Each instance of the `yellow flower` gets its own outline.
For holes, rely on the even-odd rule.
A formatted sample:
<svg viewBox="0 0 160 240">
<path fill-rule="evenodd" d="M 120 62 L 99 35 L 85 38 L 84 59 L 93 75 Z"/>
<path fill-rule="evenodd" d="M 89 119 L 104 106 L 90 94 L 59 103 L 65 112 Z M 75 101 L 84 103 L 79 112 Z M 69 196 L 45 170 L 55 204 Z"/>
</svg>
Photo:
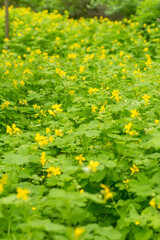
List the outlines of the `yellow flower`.
<svg viewBox="0 0 160 240">
<path fill-rule="evenodd" d="M 77 79 L 77 77 L 78 76 L 74 75 L 69 78 L 73 81 Z"/>
<path fill-rule="evenodd" d="M 12 86 L 13 84 L 16 89 L 18 84 L 17 80 L 13 80 Z"/>
<path fill-rule="evenodd" d="M 40 105 L 39 107 L 36 103 L 34 106 L 33 104 L 34 109 L 40 109 Z"/>
<path fill-rule="evenodd" d="M 23 86 L 25 85 L 25 82 L 23 80 L 19 83 Z"/>
<path fill-rule="evenodd" d="M 156 208 L 156 204 L 154 199 L 152 198 L 149 203 L 149 205 L 153 207 L 154 208 Z"/>
<path fill-rule="evenodd" d="M 120 99 L 121 101 L 122 97 L 119 97 L 119 90 L 113 90 L 112 92 L 112 96 L 109 98 L 114 98 L 118 103 Z"/>
<path fill-rule="evenodd" d="M 30 193 L 29 190 L 20 188 L 17 188 L 17 196 L 16 194 L 17 198 L 22 199 L 25 201 L 28 199 L 28 194 Z"/>
<path fill-rule="evenodd" d="M 11 102 L 7 101 L 5 102 L 0 106 L 3 108 L 3 109 L 11 104 L 9 103 Z"/>
<path fill-rule="evenodd" d="M 96 106 L 92 106 L 92 108 L 91 106 L 92 112 L 96 112 L 97 107 Z"/>
<path fill-rule="evenodd" d="M 50 128 L 46 128 L 46 133 L 50 133 Z"/>
<path fill-rule="evenodd" d="M 28 105 L 27 104 L 27 101 L 25 100 L 23 100 L 24 104 Z"/>
<path fill-rule="evenodd" d="M 45 118 L 46 116 L 46 115 L 43 110 L 40 110 L 40 112 Z"/>
<path fill-rule="evenodd" d="M 48 110 L 49 114 L 53 116 L 57 115 L 51 110 Z"/>
<path fill-rule="evenodd" d="M 79 70 L 80 73 L 84 72 L 85 66 L 81 66 L 81 64 Z"/>
<path fill-rule="evenodd" d="M 76 59 L 77 55 L 78 54 L 70 53 L 68 55 L 69 60 L 70 59 Z"/>
<path fill-rule="evenodd" d="M 79 192 L 80 193 L 84 193 L 84 189 L 80 189 Z"/>
<path fill-rule="evenodd" d="M 42 152 L 42 154 L 40 158 L 40 161 L 42 165 L 43 167 L 46 161 L 46 156 L 45 152 Z"/>
<path fill-rule="evenodd" d="M 125 125 L 126 133 L 129 133 L 130 129 L 131 129 L 132 123 L 127 124 L 129 125 Z"/>
<path fill-rule="evenodd" d="M 11 135 L 13 134 L 13 131 L 11 127 L 7 125 L 7 130 L 5 131 Z"/>
<path fill-rule="evenodd" d="M 75 228 L 74 233 L 75 239 L 78 240 L 83 233 L 84 233 L 85 229 L 83 228 L 77 228 L 79 227 Z"/>
<path fill-rule="evenodd" d="M 62 77 L 66 76 L 66 72 L 65 72 L 59 68 L 56 68 L 56 73 L 61 77 Z"/>
<path fill-rule="evenodd" d="M 130 110 L 131 114 L 132 119 L 133 118 L 138 117 L 139 113 L 135 108 L 134 110 Z"/>
<path fill-rule="evenodd" d="M 131 135 L 131 137 L 134 133 L 135 132 L 131 130 L 130 132 L 129 130 L 129 135 Z"/>
<path fill-rule="evenodd" d="M 86 160 L 83 156 L 83 154 L 81 154 L 81 155 L 74 158 L 78 161 L 79 161 L 79 164 L 82 164 L 83 161 L 87 161 Z"/>
<path fill-rule="evenodd" d="M 148 50 L 147 46 L 146 49 L 145 47 L 143 51 L 145 52 L 149 51 Z"/>
<path fill-rule="evenodd" d="M 157 125 L 159 122 L 159 120 L 155 119 L 154 121 Z"/>
<path fill-rule="evenodd" d="M 3 186 L 2 182 L 1 184 L 0 182 L 0 193 L 4 191 Z"/>
<path fill-rule="evenodd" d="M 138 221 L 136 221 L 135 224 L 138 225 L 141 223 Z"/>
<path fill-rule="evenodd" d="M 60 167 L 57 167 L 57 168 L 53 166 L 54 167 L 50 167 L 47 169 L 48 175 L 47 173 L 47 177 L 51 177 L 51 175 L 58 176 L 56 175 L 61 175 Z"/>
<path fill-rule="evenodd" d="M 16 124 L 12 124 L 13 133 L 15 134 L 16 133 L 22 133 L 20 129 L 16 127 Z"/>
<path fill-rule="evenodd" d="M 56 105 L 52 105 L 52 110 L 53 108 L 56 113 L 60 113 L 63 112 L 63 109 L 59 108 L 63 105 L 61 104 L 54 104 Z"/>
<path fill-rule="evenodd" d="M 0 183 L 4 185 L 5 184 L 6 184 L 8 179 L 7 174 L 3 174 L 2 178 L 0 179 Z"/>
<path fill-rule="evenodd" d="M 96 88 L 90 88 L 88 91 L 89 94 L 95 93 L 99 90 Z"/>
<path fill-rule="evenodd" d="M 12 124 L 12 128 L 9 126 L 7 126 L 7 128 L 6 132 L 10 134 L 11 135 L 15 134 L 20 135 L 18 134 L 23 132 L 17 127 L 16 126 L 15 124 Z"/>
<path fill-rule="evenodd" d="M 134 163 L 131 168 L 130 166 L 131 174 L 132 176 L 135 172 L 139 172 L 139 169 Z"/>
<path fill-rule="evenodd" d="M 104 200 L 106 201 L 111 198 L 113 197 L 113 193 L 109 191 L 111 190 L 105 185 L 103 184 L 99 184 L 101 185 L 99 186 L 105 190 L 100 191 L 102 192 L 104 196 Z"/>
<path fill-rule="evenodd" d="M 30 208 L 34 211 L 38 208 L 35 207 Z"/>
<path fill-rule="evenodd" d="M 120 53 L 120 57 L 124 56 L 124 52 L 122 50 Z"/>
<path fill-rule="evenodd" d="M 7 38 L 2 39 L 5 41 L 3 42 L 6 42 L 10 40 Z"/>
<path fill-rule="evenodd" d="M 132 180 L 127 179 L 123 181 L 123 183 L 127 183 L 131 181 Z"/>
<path fill-rule="evenodd" d="M 63 136 L 61 128 L 60 130 L 56 129 L 55 130 L 55 136 L 57 136 L 58 138 L 58 136 L 62 137 Z"/>
<path fill-rule="evenodd" d="M 46 137 L 44 136 L 42 136 L 38 133 L 37 133 L 35 138 L 35 142 L 36 140 L 42 148 L 44 146 L 42 145 L 47 145 L 48 143 L 48 141 Z"/>
<path fill-rule="evenodd" d="M 75 91 L 70 89 L 69 93 L 70 95 L 74 95 Z"/>
<path fill-rule="evenodd" d="M 96 172 L 97 170 L 98 165 L 99 167 L 99 162 L 91 160 L 89 163 L 88 169 L 89 168 L 90 170 L 91 168 L 93 172 Z"/>
<path fill-rule="evenodd" d="M 151 97 L 146 94 L 143 96 L 141 97 L 146 101 L 144 102 L 148 102 Z"/>
<path fill-rule="evenodd" d="M 100 108 L 99 113 L 101 113 L 105 111 L 105 106 L 104 105 Z"/>
<path fill-rule="evenodd" d="M 50 136 L 48 140 L 48 141 L 52 143 L 54 139 L 54 137 Z"/>
</svg>

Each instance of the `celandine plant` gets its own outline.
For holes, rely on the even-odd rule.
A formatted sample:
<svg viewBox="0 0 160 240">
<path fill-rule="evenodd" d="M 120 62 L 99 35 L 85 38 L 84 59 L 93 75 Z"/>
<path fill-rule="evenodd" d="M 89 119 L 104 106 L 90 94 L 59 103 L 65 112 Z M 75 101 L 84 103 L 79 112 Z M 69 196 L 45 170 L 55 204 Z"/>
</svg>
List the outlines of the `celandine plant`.
<svg viewBox="0 0 160 240">
<path fill-rule="evenodd" d="M 83 19 L 75 20 L 68 18 L 68 12 L 63 16 L 56 11 L 50 14 L 46 11 L 34 14 L 30 9 L 22 8 L 16 9 L 10 8 L 10 40 L 4 38 L 4 11 L 0 9 L 0 39 L 1 43 L 0 70 L 0 166 L 0 239 L 57 240 L 122 240 L 126 239 L 133 240 L 159 239 L 160 223 L 160 194 L 159 190 L 160 178 L 159 162 L 160 158 L 160 109 L 159 105 L 160 97 L 159 59 L 160 53 L 159 45 L 160 37 L 158 21 L 151 25 L 144 25 L 143 29 L 139 27 L 139 23 L 125 19 L 120 22 L 116 21 L 112 22 L 107 19 Z M 4 49 L 7 43 L 8 50 Z"/>
</svg>

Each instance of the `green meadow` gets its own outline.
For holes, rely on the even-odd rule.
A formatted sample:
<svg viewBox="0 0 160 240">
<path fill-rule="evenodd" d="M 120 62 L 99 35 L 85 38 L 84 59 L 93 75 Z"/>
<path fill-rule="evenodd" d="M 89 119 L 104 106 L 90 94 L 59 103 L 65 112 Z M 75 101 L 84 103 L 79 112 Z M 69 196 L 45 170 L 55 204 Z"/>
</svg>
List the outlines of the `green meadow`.
<svg viewBox="0 0 160 240">
<path fill-rule="evenodd" d="M 7 240 L 140 240 L 160 240 L 160 68 L 160 27 L 158 21 L 148 25 L 126 19 L 119 21 L 111 21 L 107 18 L 75 19 L 69 18 L 67 10 L 63 16 L 56 11 L 49 13 L 45 11 L 36 13 L 27 8 L 10 8 L 10 39 L 4 38 L 4 10 L 0 9 L 0 85 L 0 240 Z"/>
</svg>

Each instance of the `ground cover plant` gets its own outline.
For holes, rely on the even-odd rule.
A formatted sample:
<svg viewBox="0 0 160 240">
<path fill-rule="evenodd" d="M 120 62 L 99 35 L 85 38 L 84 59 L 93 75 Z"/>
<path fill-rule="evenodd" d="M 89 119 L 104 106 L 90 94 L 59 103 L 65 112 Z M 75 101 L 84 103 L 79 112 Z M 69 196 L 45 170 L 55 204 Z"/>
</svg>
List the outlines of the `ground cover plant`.
<svg viewBox="0 0 160 240">
<path fill-rule="evenodd" d="M 134 22 L 126 19 L 112 22 L 107 19 L 82 19 L 76 20 L 68 18 L 68 12 L 63 16 L 56 12 L 50 14 L 46 11 L 35 13 L 27 8 L 10 9 L 10 40 L 4 38 L 4 10 L 0 10 L 0 47 L 1 51 L 0 60 L 0 195 L 0 239 L 10 239 L 17 240 L 21 239 L 34 240 L 50 239 L 59 240 L 122 240 L 127 239 L 132 240 L 158 240 L 160 231 L 160 171 L 159 167 L 160 157 L 160 77 L 159 62 L 160 50 L 159 46 L 160 36 L 158 22 L 148 25 L 141 26 L 139 22 Z"/>
</svg>

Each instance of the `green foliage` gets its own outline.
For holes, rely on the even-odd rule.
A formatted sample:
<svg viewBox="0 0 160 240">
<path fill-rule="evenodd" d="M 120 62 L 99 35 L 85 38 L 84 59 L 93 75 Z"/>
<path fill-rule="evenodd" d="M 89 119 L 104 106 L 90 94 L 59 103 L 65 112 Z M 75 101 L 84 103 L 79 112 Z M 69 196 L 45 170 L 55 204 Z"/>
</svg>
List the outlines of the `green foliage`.
<svg viewBox="0 0 160 240">
<path fill-rule="evenodd" d="M 117 21 L 112 22 L 106 18 L 80 19 L 76 20 L 69 17 L 67 11 L 63 16 L 56 11 L 51 13 L 47 11 L 35 12 L 27 8 L 10 8 L 10 39 L 4 39 L 4 10 L 0 10 L 0 143 L 0 239 L 59 240 L 140 240 L 158 239 L 160 232 L 160 190 L 160 171 L 159 167 L 160 157 L 160 91 L 159 87 L 160 33 L 160 27 L 158 23 L 141 27 L 139 22 L 129 20 Z"/>
<path fill-rule="evenodd" d="M 160 17 L 160 1 L 158 0 L 151 0 L 153 1 L 147 0 L 143 0 L 139 6 L 138 7 L 136 13 L 136 21 L 139 21 L 141 25 L 146 24 L 150 24 L 156 21 L 157 20 L 155 19 Z"/>
<path fill-rule="evenodd" d="M 115 1 L 111 0 L 113 1 L 108 1 L 106 2 L 107 8 L 106 14 L 111 17 L 117 18 L 116 17 L 122 18 L 127 17 L 127 18 L 130 17 L 130 16 L 135 14 L 138 6 L 140 4 L 141 0 L 135 0 L 129 1 L 131 0 L 119 0 Z"/>
<path fill-rule="evenodd" d="M 104 4 L 103 4 L 101 0 L 80 0 L 82 1 L 76 0 L 32 0 L 34 1 L 26 0 L 10 0 L 10 5 L 12 5 L 16 7 L 30 7 L 35 11 L 47 10 L 50 11 L 50 12 L 55 10 L 55 9 L 62 13 L 66 10 L 70 13 L 70 16 L 74 17 L 78 17 L 85 16 L 92 17 L 95 15 L 103 15 L 105 14 L 104 9 L 103 10 Z M 4 2 L 3 0 L 0 0 L 0 6 L 3 6 Z M 102 3 L 103 5 L 103 7 L 102 8 Z"/>
<path fill-rule="evenodd" d="M 15 7 L 30 7 L 36 12 L 44 10 L 49 10 L 47 11 L 52 12 L 57 9 L 60 13 L 64 13 L 65 9 L 69 12 L 70 16 L 76 18 L 82 17 L 106 16 L 112 19 L 118 19 L 127 18 L 132 15 L 136 15 L 136 21 L 139 21 L 143 25 L 144 23 L 151 24 L 156 18 L 160 16 L 160 4 L 159 0 L 152 0 L 154 1 L 146 0 L 131 0 L 133 1 L 127 0 L 80 0 L 82 1 L 76 0 L 32 0 L 34 1 L 26 0 L 10 0 L 10 5 L 13 5 Z M 0 6 L 3 6 L 4 2 L 3 0 L 0 0 Z"/>
</svg>

